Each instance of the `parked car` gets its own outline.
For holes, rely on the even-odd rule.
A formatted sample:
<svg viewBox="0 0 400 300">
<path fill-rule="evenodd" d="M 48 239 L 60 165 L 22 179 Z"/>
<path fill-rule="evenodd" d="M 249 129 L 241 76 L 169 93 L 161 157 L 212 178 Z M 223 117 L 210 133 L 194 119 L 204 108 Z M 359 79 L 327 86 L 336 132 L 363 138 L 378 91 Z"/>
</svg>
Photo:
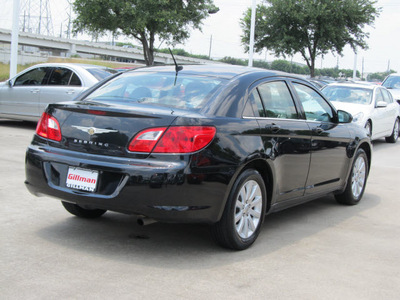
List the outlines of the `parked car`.
<svg viewBox="0 0 400 300">
<path fill-rule="evenodd" d="M 365 128 L 372 140 L 374 140 L 385 137 L 386 141 L 394 144 L 398 140 L 399 132 L 400 108 L 386 88 L 376 85 L 371 85 L 352 83 L 337 83 L 328 85 L 321 90 L 325 95 L 337 109 L 345 110 L 353 115 L 353 122 Z"/>
<path fill-rule="evenodd" d="M 393 97 L 399 104 L 400 106 L 400 74 L 398 73 L 396 74 L 391 74 L 386 77 L 382 84 L 382 86 L 386 87 L 391 93 Z"/>
<path fill-rule="evenodd" d="M 337 202 L 351 205 L 357 204 L 363 196 L 371 163 L 371 143 L 364 129 L 352 123 L 350 113 L 336 110 L 322 94 L 306 80 L 275 71 L 228 65 L 165 66 L 138 69 L 118 74 L 82 94 L 75 102 L 50 104 L 42 116 L 32 142 L 26 153 L 26 187 L 36 196 L 48 195 L 60 199 L 67 211 L 79 217 L 94 218 L 101 216 L 108 210 L 139 215 L 142 224 L 153 220 L 167 222 L 193 222 L 211 224 L 212 237 L 224 247 L 240 250 L 249 247 L 259 235 L 265 215 L 335 192 Z"/>
<path fill-rule="evenodd" d="M 5 118 L 33 121 L 38 121 L 47 105 L 51 103 L 71 100 L 78 95 L 84 90 L 118 71 L 101 66 L 69 63 L 47 63 L 36 65 L 26 69 L 14 77 L 4 82 L 0 83 L 0 117 Z"/>
</svg>

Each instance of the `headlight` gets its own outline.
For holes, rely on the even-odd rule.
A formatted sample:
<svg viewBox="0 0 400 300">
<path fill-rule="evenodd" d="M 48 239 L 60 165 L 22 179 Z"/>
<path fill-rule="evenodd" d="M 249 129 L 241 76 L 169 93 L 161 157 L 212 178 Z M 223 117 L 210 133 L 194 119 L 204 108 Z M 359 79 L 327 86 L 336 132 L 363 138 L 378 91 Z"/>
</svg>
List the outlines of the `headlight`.
<svg viewBox="0 0 400 300">
<path fill-rule="evenodd" d="M 364 116 L 365 115 L 361 112 L 358 113 L 353 116 L 353 122 L 358 123 L 361 121 Z"/>
</svg>

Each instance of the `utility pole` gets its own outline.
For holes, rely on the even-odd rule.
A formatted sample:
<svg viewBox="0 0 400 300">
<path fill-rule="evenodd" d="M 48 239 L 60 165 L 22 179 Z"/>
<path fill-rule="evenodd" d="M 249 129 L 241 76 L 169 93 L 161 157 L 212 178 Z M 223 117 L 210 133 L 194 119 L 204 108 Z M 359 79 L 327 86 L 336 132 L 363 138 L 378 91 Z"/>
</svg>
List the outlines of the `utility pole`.
<svg viewBox="0 0 400 300">
<path fill-rule="evenodd" d="M 354 61 L 353 72 L 353 80 L 357 79 L 356 78 L 356 74 L 357 62 L 357 52 L 355 51 Z"/>
<path fill-rule="evenodd" d="M 212 40 L 213 36 L 211 34 L 210 41 L 209 53 L 208 57 L 209 61 L 211 58 L 211 54 L 212 44 Z"/>
<path fill-rule="evenodd" d="M 362 67 L 361 80 L 363 80 L 364 74 L 364 57 L 362 57 Z"/>
<path fill-rule="evenodd" d="M 28 22 L 24 26 L 27 32 L 33 32 L 37 34 L 42 34 L 50 36 L 53 36 L 53 29 L 51 13 L 50 4 L 50 0 L 21 0 L 21 11 L 23 11 L 25 15 L 26 10 L 28 13 Z M 23 22 L 25 23 L 25 17 Z"/>
</svg>

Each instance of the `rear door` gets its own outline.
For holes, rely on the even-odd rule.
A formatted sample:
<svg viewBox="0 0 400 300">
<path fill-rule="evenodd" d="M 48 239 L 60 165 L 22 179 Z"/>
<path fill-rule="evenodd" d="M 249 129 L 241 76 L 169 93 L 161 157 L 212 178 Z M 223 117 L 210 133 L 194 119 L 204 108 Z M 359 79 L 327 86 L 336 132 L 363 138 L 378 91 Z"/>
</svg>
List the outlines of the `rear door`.
<svg viewBox="0 0 400 300">
<path fill-rule="evenodd" d="M 310 169 L 306 185 L 306 194 L 311 194 L 324 193 L 330 190 L 335 190 L 338 186 L 342 186 L 346 177 L 349 161 L 347 154 L 347 148 L 351 141 L 350 134 L 346 126 L 338 123 L 336 113 L 330 104 L 314 89 L 300 82 L 293 81 L 292 85 L 303 110 L 307 123 L 311 130 L 312 135 L 311 142 L 311 158 Z"/>
<path fill-rule="evenodd" d="M 51 103 L 70 101 L 78 95 L 83 91 L 82 83 L 80 79 L 76 73 L 71 70 L 67 68 L 62 67 L 58 67 L 53 69 L 49 77 L 48 83 L 41 88 L 39 110 L 42 113 L 47 106 L 47 105 Z"/>
<path fill-rule="evenodd" d="M 275 188 L 277 201 L 282 201 L 301 196 L 303 196 L 307 176 L 309 168 L 310 158 L 311 133 L 305 120 L 300 119 L 291 93 L 285 80 L 277 80 L 273 81 L 266 81 L 258 83 L 251 92 L 251 97 L 256 104 L 257 108 L 257 117 L 261 130 L 261 135 L 264 146 L 266 156 L 270 158 L 273 162 L 276 186 Z"/>
</svg>

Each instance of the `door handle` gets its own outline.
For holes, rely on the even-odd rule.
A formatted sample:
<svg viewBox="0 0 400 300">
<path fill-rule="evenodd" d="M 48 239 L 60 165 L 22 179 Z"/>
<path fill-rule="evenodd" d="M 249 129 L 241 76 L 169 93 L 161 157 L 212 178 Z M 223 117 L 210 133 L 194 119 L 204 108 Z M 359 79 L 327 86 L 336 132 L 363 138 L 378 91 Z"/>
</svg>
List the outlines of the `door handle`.
<svg viewBox="0 0 400 300">
<path fill-rule="evenodd" d="M 324 132 L 324 128 L 323 130 L 322 128 L 318 126 L 318 127 L 313 128 L 312 131 L 317 134 L 320 134 Z"/>
<path fill-rule="evenodd" d="M 30 92 L 34 94 L 39 93 L 39 89 L 34 89 L 30 91 Z"/>
<path fill-rule="evenodd" d="M 265 126 L 266 129 L 271 131 L 273 133 L 277 133 L 281 128 L 280 126 L 274 123 L 270 124 L 269 124 Z"/>
<path fill-rule="evenodd" d="M 75 91 L 73 90 L 68 90 L 66 93 L 69 95 L 71 95 L 75 93 Z"/>
</svg>

